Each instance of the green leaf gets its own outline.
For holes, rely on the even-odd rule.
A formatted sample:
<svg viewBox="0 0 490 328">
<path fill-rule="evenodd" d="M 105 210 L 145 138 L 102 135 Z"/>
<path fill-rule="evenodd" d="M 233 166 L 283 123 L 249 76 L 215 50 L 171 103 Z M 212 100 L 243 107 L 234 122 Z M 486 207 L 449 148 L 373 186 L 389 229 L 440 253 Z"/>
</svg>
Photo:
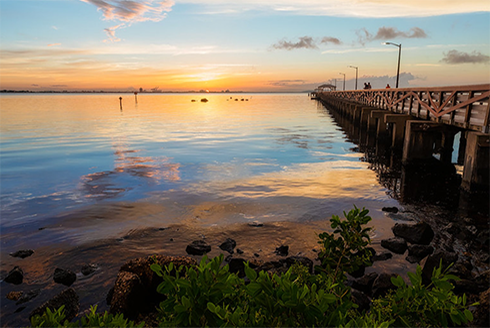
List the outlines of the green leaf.
<svg viewBox="0 0 490 328">
<path fill-rule="evenodd" d="M 405 286 L 405 283 L 402 277 L 398 275 L 397 277 L 391 277 L 391 282 L 397 287 L 401 287 Z"/>
<path fill-rule="evenodd" d="M 207 305 L 208 310 L 212 312 L 212 313 L 216 313 L 216 307 L 212 302 L 208 302 Z"/>
<path fill-rule="evenodd" d="M 245 272 L 246 276 L 251 280 L 249 281 L 255 281 L 257 278 L 257 273 L 246 264 L 244 270 L 245 268 Z"/>
<path fill-rule="evenodd" d="M 473 321 L 473 317 L 474 319 L 472 312 L 467 309 L 464 310 L 464 315 L 468 321 L 471 321 L 469 322 Z"/>
</svg>

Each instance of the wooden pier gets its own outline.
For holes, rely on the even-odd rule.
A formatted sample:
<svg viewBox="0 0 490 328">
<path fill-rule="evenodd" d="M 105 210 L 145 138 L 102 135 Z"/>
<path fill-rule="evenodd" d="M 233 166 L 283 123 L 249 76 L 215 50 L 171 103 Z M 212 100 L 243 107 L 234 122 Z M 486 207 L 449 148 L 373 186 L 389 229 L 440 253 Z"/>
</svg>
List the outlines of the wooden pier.
<svg viewBox="0 0 490 328">
<path fill-rule="evenodd" d="M 361 134 L 365 131 L 379 139 L 389 139 L 392 149 L 400 149 L 404 165 L 414 164 L 433 159 L 436 153 L 440 161 L 451 164 L 455 134 L 461 133 L 458 160 L 458 164 L 465 165 L 461 185 L 466 191 L 489 191 L 490 169 L 490 84 L 477 85 L 427 88 L 374 89 L 351 91 L 326 91 L 318 88 L 312 95 L 312 99 L 317 99 L 329 108 L 334 110 L 360 127 Z"/>
</svg>

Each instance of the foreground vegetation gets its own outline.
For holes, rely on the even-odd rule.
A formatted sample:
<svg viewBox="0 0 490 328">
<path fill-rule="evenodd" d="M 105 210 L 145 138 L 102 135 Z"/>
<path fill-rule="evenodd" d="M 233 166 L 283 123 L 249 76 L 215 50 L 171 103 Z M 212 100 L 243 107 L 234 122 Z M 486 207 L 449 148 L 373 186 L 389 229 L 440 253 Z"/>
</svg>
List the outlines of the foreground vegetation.
<svg viewBox="0 0 490 328">
<path fill-rule="evenodd" d="M 385 295 L 373 300 L 370 310 L 361 311 L 352 300 L 350 287 L 346 286 L 346 273 L 351 273 L 371 264 L 371 253 L 367 247 L 370 243 L 369 232 L 371 228 L 364 227 L 371 219 L 367 210 L 355 208 L 348 213 L 344 212 L 345 220 L 333 215 L 331 222 L 334 233 L 319 234 L 322 250 L 319 255 L 321 265 L 316 268 L 316 274 L 310 274 L 305 266 L 296 263 L 284 274 L 272 274 L 266 271 L 256 271 L 245 265 L 246 279 L 239 278 L 237 274 L 229 272 L 228 264 L 223 266 L 223 254 L 210 260 L 205 255 L 197 267 L 175 267 L 172 263 L 163 267 L 156 263 L 150 266 L 163 280 L 156 290 L 167 297 L 158 307 L 160 326 L 205 326 L 290 327 L 294 326 L 349 327 L 443 327 L 464 325 L 474 319 L 468 307 L 478 304 L 468 304 L 464 294 L 461 298 L 452 292 L 453 286 L 450 281 L 460 279 L 447 273 L 441 265 L 433 271 L 430 285 L 422 285 L 422 269 L 418 266 L 415 273 L 408 273 L 409 285 L 399 276 L 390 280 L 396 287 Z M 55 311 L 48 310 L 41 316 L 34 316 L 31 320 L 32 327 L 134 327 L 136 323 L 124 319 L 122 315 L 98 314 L 93 306 L 88 314 L 76 322 L 65 321 L 63 307 Z M 145 325 L 141 322 L 138 327 Z"/>
</svg>

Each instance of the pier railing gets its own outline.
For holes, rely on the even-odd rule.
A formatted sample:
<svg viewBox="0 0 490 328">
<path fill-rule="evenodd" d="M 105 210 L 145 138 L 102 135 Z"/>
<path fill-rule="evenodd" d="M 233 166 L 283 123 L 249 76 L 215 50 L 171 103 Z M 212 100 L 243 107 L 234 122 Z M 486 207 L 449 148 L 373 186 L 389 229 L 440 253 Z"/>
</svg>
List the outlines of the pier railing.
<svg viewBox="0 0 490 328">
<path fill-rule="evenodd" d="M 379 89 L 349 91 L 341 91 L 321 92 L 316 96 L 346 100 L 356 104 L 388 110 L 397 113 L 408 114 L 420 118 L 430 120 L 480 132 L 489 133 L 490 129 L 490 84 L 443 87 L 415 88 Z"/>
</svg>

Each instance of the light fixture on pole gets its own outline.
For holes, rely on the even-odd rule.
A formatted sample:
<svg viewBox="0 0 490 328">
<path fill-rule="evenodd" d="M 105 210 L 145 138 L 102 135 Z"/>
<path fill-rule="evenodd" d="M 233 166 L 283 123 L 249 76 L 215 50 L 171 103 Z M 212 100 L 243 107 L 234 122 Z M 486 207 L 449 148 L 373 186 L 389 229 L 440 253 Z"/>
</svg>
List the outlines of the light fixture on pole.
<svg viewBox="0 0 490 328">
<path fill-rule="evenodd" d="M 355 90 L 357 90 L 358 74 L 358 67 L 353 66 L 348 66 L 348 67 L 357 69 L 356 70 L 356 75 L 355 86 Z"/>
<path fill-rule="evenodd" d="M 390 45 L 397 46 L 399 49 L 398 61 L 397 74 L 396 84 L 396 88 L 398 88 L 399 82 L 399 74 L 400 68 L 401 50 L 401 43 L 399 44 L 391 42 L 385 42 L 382 44 L 386 45 Z"/>
<path fill-rule="evenodd" d="M 342 73 L 338 73 L 344 76 L 343 85 L 343 91 L 345 91 L 345 78 L 346 74 Z"/>
</svg>

